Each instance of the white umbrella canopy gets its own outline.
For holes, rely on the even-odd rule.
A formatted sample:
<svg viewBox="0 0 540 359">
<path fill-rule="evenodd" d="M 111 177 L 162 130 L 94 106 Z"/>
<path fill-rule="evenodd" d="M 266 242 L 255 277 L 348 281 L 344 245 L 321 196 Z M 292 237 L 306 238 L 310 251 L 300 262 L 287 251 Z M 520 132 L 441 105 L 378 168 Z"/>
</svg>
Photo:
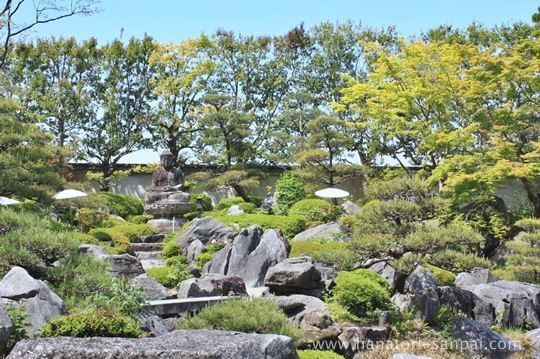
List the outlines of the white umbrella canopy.
<svg viewBox="0 0 540 359">
<path fill-rule="evenodd" d="M 60 192 L 54 195 L 53 198 L 58 200 L 75 198 L 87 196 L 88 195 L 84 192 L 73 189 L 68 189 Z"/>
<path fill-rule="evenodd" d="M 2 196 L 0 196 L 0 205 L 6 205 L 4 206 L 19 204 L 20 202 L 20 201 L 6 197 Z"/>
<path fill-rule="evenodd" d="M 326 189 L 322 189 L 315 192 L 315 195 L 322 198 L 331 198 L 331 199 L 347 197 L 350 195 L 349 192 L 336 188 L 324 188 Z"/>
</svg>

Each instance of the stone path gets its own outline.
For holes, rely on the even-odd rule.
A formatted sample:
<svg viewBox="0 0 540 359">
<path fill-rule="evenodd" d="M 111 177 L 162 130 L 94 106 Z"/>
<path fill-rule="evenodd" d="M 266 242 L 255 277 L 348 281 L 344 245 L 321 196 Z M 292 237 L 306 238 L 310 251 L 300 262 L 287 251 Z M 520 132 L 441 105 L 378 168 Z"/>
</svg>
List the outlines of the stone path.
<svg viewBox="0 0 540 359">
<path fill-rule="evenodd" d="M 164 244 L 163 242 L 164 236 L 163 234 L 154 234 L 156 235 L 143 236 L 140 238 L 142 242 L 138 243 L 132 243 L 131 246 L 134 252 L 136 257 L 140 260 L 142 266 L 145 272 L 149 269 L 155 267 L 160 267 L 165 266 L 165 262 L 162 257 L 162 251 Z"/>
</svg>

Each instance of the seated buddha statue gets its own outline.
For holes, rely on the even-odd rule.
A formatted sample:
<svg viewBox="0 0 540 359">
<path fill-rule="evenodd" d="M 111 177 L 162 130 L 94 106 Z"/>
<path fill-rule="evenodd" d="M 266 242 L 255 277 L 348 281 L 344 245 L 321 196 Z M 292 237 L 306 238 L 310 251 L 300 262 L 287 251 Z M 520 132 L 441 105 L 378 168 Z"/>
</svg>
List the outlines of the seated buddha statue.
<svg viewBox="0 0 540 359">
<path fill-rule="evenodd" d="M 160 156 L 160 161 L 161 167 L 154 172 L 152 180 L 152 185 L 147 191 L 145 195 L 145 213 L 170 217 L 179 216 L 190 211 L 190 195 L 182 191 L 184 184 L 182 172 L 178 168 L 174 167 L 174 156 L 171 152 L 166 150 Z"/>
</svg>

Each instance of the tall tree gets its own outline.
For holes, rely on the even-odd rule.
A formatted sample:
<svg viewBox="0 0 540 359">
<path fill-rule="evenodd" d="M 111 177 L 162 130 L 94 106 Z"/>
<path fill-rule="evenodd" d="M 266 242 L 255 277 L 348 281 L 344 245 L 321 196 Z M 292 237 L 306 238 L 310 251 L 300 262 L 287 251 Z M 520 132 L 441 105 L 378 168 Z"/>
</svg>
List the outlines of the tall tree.
<svg viewBox="0 0 540 359">
<path fill-rule="evenodd" d="M 66 39 L 40 39 L 33 43 L 21 43 L 16 46 L 11 67 L 21 90 L 21 100 L 29 110 L 40 114 L 43 118 L 47 129 L 54 137 L 56 143 L 60 148 L 71 144 L 76 140 L 77 130 L 91 114 L 92 97 L 94 93 L 92 85 L 96 83 L 98 74 L 97 69 L 98 52 L 96 39 L 91 39 L 79 45 L 74 38 Z"/>
<path fill-rule="evenodd" d="M 177 45 L 157 45 L 150 59 L 151 64 L 155 67 L 156 74 L 153 81 L 156 98 L 156 109 L 147 126 L 156 143 L 167 148 L 171 151 L 178 162 L 186 162 L 180 156 L 181 152 L 194 146 L 195 135 L 201 130 L 201 126 L 197 118 L 200 114 L 200 108 L 203 98 L 211 84 L 211 77 L 214 72 L 214 64 L 212 60 L 213 42 L 207 37 L 202 34 L 199 38 L 185 41 Z"/>
<path fill-rule="evenodd" d="M 97 162 L 102 174 L 101 183 L 101 190 L 110 191 L 111 179 L 118 167 L 119 161 L 126 155 L 148 146 L 149 142 L 143 131 L 144 126 L 151 111 L 151 104 L 154 99 L 152 89 L 153 68 L 149 62 L 150 57 L 155 48 L 153 39 L 147 36 L 141 40 L 132 39 L 125 45 L 119 40 L 114 41 L 101 49 L 99 72 L 100 70 L 99 82 L 95 84 L 96 110 L 82 128 L 81 144 L 79 154 L 84 159 Z"/>
</svg>

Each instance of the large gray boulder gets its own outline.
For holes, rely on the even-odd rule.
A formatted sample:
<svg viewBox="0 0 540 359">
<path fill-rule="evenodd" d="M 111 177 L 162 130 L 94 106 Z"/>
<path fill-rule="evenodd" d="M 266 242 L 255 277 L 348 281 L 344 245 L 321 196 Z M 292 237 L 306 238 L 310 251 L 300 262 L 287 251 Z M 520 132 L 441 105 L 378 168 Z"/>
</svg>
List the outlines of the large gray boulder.
<svg viewBox="0 0 540 359">
<path fill-rule="evenodd" d="M 353 202 L 349 200 L 345 202 L 341 205 L 341 209 L 342 208 L 344 214 L 349 215 L 354 215 L 362 213 L 362 209 L 360 206 Z"/>
<path fill-rule="evenodd" d="M 279 296 L 271 298 L 278 306 L 290 318 L 288 319 L 303 330 L 302 342 L 308 343 L 319 342 L 327 340 L 337 340 L 337 336 L 341 333 L 340 329 L 331 318 L 327 304 L 321 300 L 315 297 L 305 295 L 296 294 L 288 296 Z"/>
<path fill-rule="evenodd" d="M 500 324 L 504 327 L 523 327 L 528 324 L 534 328 L 540 328 L 540 286 L 519 282 L 501 280 L 490 283 L 469 285 L 463 288 L 472 292 L 484 301 L 493 305 L 497 314 L 500 318 Z"/>
<path fill-rule="evenodd" d="M 328 222 L 309 229 L 297 234 L 292 240 L 319 240 L 323 239 L 341 241 L 346 241 L 350 240 L 350 235 L 351 231 L 348 227 L 341 225 L 335 222 Z"/>
<path fill-rule="evenodd" d="M 178 292 L 178 298 L 206 297 L 213 296 L 246 295 L 247 295 L 245 283 L 240 277 L 234 276 L 227 276 L 219 274 L 205 274 L 201 277 L 188 279 L 181 282 Z"/>
<path fill-rule="evenodd" d="M 471 285 L 491 283 L 497 280 L 491 273 L 489 269 L 476 268 L 471 273 L 465 272 L 460 273 L 456 276 L 455 283 L 456 287 L 465 288 Z"/>
<path fill-rule="evenodd" d="M 189 263 L 191 263 L 196 260 L 197 256 L 202 253 L 203 253 L 205 245 L 198 239 L 189 244 L 186 251 L 186 257 Z"/>
<path fill-rule="evenodd" d="M 317 296 L 321 296 L 325 289 L 325 285 L 322 279 L 321 273 L 314 260 L 308 256 L 300 256 L 302 257 L 289 258 L 282 261 L 269 269 L 266 275 L 264 283 L 269 289 L 273 293 L 280 295 L 299 294 L 303 294 Z"/>
<path fill-rule="evenodd" d="M 238 205 L 232 205 L 228 210 L 227 214 L 233 216 L 241 215 L 244 214 L 244 210 Z"/>
<path fill-rule="evenodd" d="M 493 325 L 495 321 L 495 309 L 493 305 L 485 301 L 470 291 L 456 287 L 445 286 L 437 288 L 441 305 L 445 306 L 452 312 L 456 314 L 464 314 L 480 322 L 489 326 Z"/>
<path fill-rule="evenodd" d="M 371 349 L 377 343 L 383 342 L 389 339 L 391 334 L 392 328 L 389 326 L 349 326 L 342 328 L 342 333 L 338 336 L 340 343 L 339 348 L 340 354 L 341 354 L 348 358 L 356 357 L 355 354 Z"/>
<path fill-rule="evenodd" d="M 6 352 L 7 350 L 8 340 L 14 329 L 13 323 L 12 322 L 6 311 L 2 305 L 0 305 L 0 356 L 3 354 L 7 354 Z"/>
<path fill-rule="evenodd" d="M 511 342 L 506 338 L 495 332 L 485 325 L 474 320 L 461 317 L 455 317 L 452 321 L 451 329 L 453 337 L 460 342 L 460 347 L 471 354 L 485 356 L 491 358 L 508 358 L 514 353 L 520 350 L 520 346 L 518 344 Z"/>
<path fill-rule="evenodd" d="M 142 338 L 78 338 L 62 337 L 42 338 L 34 340 L 23 340 L 16 345 L 8 357 L 10 359 L 30 359 L 63 358 L 92 359 L 128 358 L 163 359 L 189 359 L 193 358 L 204 359 L 236 359 L 240 358 L 261 359 L 296 359 L 297 355 L 293 342 L 290 338 L 282 335 L 246 333 L 210 330 L 178 330 L 158 337 Z"/>
<path fill-rule="evenodd" d="M 97 245 L 89 244 L 81 244 L 78 248 L 78 252 L 92 256 L 97 259 L 101 260 L 105 258 L 109 256 L 105 249 Z"/>
<path fill-rule="evenodd" d="M 187 253 L 187 249 L 192 242 L 199 240 L 204 245 L 212 243 L 229 243 L 238 233 L 224 224 L 209 216 L 206 217 L 194 219 L 189 226 L 180 236 L 175 239 L 176 242 L 181 245 L 182 251 L 185 255 Z"/>
<path fill-rule="evenodd" d="M 0 283 L 0 296 L 5 307 L 16 307 L 23 308 L 28 325 L 26 329 L 28 336 L 34 336 L 46 322 L 55 318 L 65 313 L 65 308 L 64 303 L 45 283 L 30 276 L 24 268 L 18 267 L 13 267 L 4 277 Z"/>
<path fill-rule="evenodd" d="M 534 359 L 536 359 L 540 358 L 540 328 L 527 332 L 527 336 L 529 339 L 531 344 L 531 348 L 533 356 Z"/>
<path fill-rule="evenodd" d="M 380 261 L 371 265 L 369 268 L 384 277 L 389 284 L 393 290 L 398 290 L 403 288 L 406 276 L 397 272 L 391 265 L 384 261 Z"/>
<path fill-rule="evenodd" d="M 430 324 L 435 322 L 437 314 L 440 308 L 440 303 L 437 291 L 437 285 L 436 280 L 432 272 L 429 270 L 418 265 L 413 272 L 409 275 L 405 281 L 404 289 L 404 293 L 410 301 L 407 306 L 407 309 L 413 311 L 415 318 L 420 319 Z"/>
<path fill-rule="evenodd" d="M 120 255 L 110 255 L 105 258 L 108 263 L 108 270 L 110 274 L 116 277 L 123 277 L 131 279 L 141 274 L 144 274 L 145 272 L 139 259 L 136 257 L 129 254 L 122 254 Z"/>
<path fill-rule="evenodd" d="M 161 300 L 168 299 L 173 297 L 169 291 L 169 290 L 156 280 L 150 277 L 146 274 L 142 274 L 132 279 L 132 283 L 134 287 L 142 289 L 145 294 L 149 300 Z"/>
<path fill-rule="evenodd" d="M 271 229 L 264 232 L 260 226 L 254 225 L 242 231 L 235 239 L 233 245 L 228 245 L 216 253 L 210 262 L 203 268 L 203 273 L 210 273 L 221 274 L 229 276 L 237 276 L 243 279 L 247 287 L 257 287 L 262 286 L 268 269 L 286 258 L 290 250 L 290 247 L 287 241 L 280 232 Z"/>
</svg>

